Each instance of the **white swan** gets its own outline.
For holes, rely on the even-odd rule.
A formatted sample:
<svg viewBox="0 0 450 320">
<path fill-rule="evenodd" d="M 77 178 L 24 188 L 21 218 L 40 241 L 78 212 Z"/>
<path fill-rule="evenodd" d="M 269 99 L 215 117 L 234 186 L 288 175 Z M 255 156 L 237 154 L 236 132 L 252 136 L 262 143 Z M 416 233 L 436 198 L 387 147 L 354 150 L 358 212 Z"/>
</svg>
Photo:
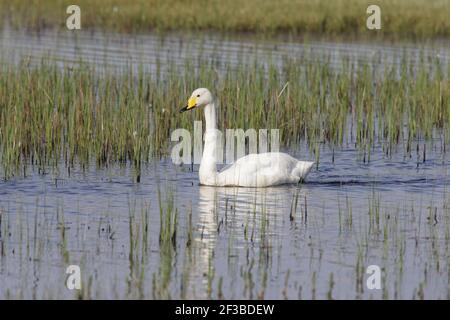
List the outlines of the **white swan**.
<svg viewBox="0 0 450 320">
<path fill-rule="evenodd" d="M 231 165 L 218 172 L 216 168 L 216 143 L 218 137 L 216 111 L 212 94 L 207 88 L 199 88 L 194 90 L 185 107 L 179 111 L 184 112 L 199 107 L 204 107 L 204 112 L 206 124 L 206 129 L 204 137 L 205 143 L 199 171 L 199 180 L 201 185 L 218 186 L 265 187 L 286 184 L 298 183 L 304 180 L 314 163 L 307 161 L 300 161 L 284 153 L 275 152 L 255 154 L 250 154 L 239 159 Z"/>
</svg>

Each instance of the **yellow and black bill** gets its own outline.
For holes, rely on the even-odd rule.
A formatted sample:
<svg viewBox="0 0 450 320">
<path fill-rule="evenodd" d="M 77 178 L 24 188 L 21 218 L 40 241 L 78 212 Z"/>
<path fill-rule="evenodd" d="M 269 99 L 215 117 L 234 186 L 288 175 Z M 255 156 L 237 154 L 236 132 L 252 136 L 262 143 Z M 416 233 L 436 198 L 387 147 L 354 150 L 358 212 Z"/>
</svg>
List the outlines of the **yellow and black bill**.
<svg viewBox="0 0 450 320">
<path fill-rule="evenodd" d="M 188 102 L 187 106 L 186 106 L 180 110 L 180 113 L 193 109 L 197 106 L 197 98 L 195 97 L 191 97 L 188 101 Z"/>
</svg>

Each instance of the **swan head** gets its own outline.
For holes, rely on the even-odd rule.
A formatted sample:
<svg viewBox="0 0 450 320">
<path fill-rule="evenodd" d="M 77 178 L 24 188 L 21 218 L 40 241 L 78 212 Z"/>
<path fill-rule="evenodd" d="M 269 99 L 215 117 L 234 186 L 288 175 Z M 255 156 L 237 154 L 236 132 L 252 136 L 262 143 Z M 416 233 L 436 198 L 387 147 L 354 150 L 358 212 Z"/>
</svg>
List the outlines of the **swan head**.
<svg viewBox="0 0 450 320">
<path fill-rule="evenodd" d="M 191 110 L 199 107 L 203 107 L 213 102 L 213 97 L 211 93 L 208 89 L 204 88 L 199 88 L 195 90 L 194 90 L 190 97 L 186 106 L 179 111 L 183 112 Z"/>
</svg>

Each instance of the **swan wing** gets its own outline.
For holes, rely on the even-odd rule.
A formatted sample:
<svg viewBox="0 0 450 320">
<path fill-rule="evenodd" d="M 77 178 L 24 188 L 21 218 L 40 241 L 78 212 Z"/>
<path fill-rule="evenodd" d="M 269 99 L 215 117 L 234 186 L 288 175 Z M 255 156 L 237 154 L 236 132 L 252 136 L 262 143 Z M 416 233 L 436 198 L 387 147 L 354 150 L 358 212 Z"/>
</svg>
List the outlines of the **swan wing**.
<svg viewBox="0 0 450 320">
<path fill-rule="evenodd" d="M 312 164 L 311 162 L 303 162 L 283 153 L 263 153 L 261 154 L 250 154 L 239 159 L 234 163 L 222 169 L 218 175 L 219 179 L 221 185 L 230 185 L 251 186 L 255 187 L 262 186 L 276 185 L 288 183 L 298 183 L 302 177 L 303 166 L 299 167 L 299 163 Z"/>
</svg>

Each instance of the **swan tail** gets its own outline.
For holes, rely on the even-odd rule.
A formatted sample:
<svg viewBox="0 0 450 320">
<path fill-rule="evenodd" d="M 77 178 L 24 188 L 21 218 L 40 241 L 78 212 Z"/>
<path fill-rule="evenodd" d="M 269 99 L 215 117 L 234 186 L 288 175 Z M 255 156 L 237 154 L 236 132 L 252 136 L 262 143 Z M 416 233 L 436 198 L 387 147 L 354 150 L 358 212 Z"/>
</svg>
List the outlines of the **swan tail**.
<svg viewBox="0 0 450 320">
<path fill-rule="evenodd" d="M 297 165 L 296 166 L 293 171 L 293 175 L 297 180 L 299 182 L 303 182 L 308 174 L 311 170 L 314 164 L 314 162 L 304 161 L 298 161 Z"/>
</svg>

